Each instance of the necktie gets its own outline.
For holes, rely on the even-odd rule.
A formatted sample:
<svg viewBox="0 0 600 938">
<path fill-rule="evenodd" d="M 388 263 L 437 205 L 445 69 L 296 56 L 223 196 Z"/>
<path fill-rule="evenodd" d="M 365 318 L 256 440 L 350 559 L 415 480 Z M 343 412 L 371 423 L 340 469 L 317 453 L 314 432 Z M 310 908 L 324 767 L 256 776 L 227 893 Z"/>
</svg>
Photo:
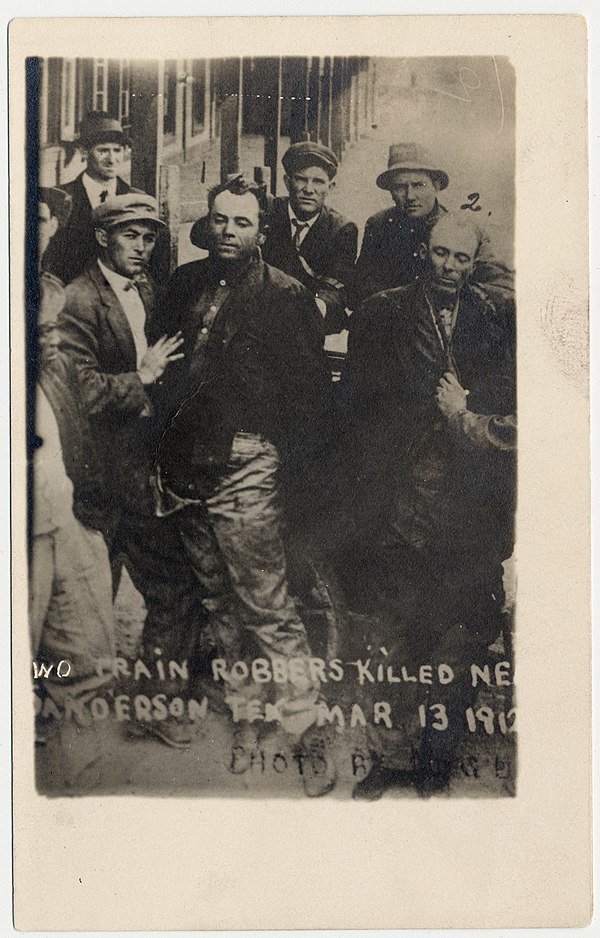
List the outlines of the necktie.
<svg viewBox="0 0 600 938">
<path fill-rule="evenodd" d="M 103 190 L 100 194 L 100 203 L 104 203 L 106 199 L 108 196 L 108 190 Z"/>
<path fill-rule="evenodd" d="M 294 247 L 298 253 L 301 245 L 302 232 L 309 227 L 308 222 L 302 222 L 295 218 L 292 219 L 292 224 L 295 229 L 293 240 Z"/>
<path fill-rule="evenodd" d="M 446 338 L 449 342 L 452 337 L 453 325 L 452 327 L 453 311 L 446 309 L 441 309 L 438 314 L 440 321 L 443 327 Z"/>
</svg>

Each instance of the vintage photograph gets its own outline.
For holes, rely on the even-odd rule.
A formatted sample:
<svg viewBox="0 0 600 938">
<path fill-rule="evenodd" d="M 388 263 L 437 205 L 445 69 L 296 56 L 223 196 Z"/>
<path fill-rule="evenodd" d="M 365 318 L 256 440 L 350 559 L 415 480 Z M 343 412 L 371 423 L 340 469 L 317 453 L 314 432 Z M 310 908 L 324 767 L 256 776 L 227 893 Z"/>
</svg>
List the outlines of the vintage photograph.
<svg viewBox="0 0 600 938">
<path fill-rule="evenodd" d="M 130 795 L 345 799 L 510 798 L 518 791 L 513 641 L 516 594 L 515 524 L 517 442 L 515 264 L 515 70 L 507 56 L 119 59 L 114 58 L 27 58 L 27 338 L 29 497 L 29 606 L 37 792 L 43 796 Z"/>
<path fill-rule="evenodd" d="M 15 928 L 41 931 L 557 928 L 588 925 L 592 912 L 589 392 L 588 24 L 583 16 L 367 16 L 169 15 L 112 18 L 108 7 L 101 18 L 16 19 L 9 28 L 10 232 L 10 357 L 11 671 L 12 847 Z"/>
</svg>

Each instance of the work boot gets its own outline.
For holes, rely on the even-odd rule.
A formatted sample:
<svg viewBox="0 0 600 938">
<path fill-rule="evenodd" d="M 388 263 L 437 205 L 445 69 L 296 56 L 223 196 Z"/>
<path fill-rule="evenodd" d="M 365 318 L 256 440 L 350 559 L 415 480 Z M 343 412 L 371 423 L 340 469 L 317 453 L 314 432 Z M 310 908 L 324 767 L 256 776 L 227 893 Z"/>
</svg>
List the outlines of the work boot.
<svg viewBox="0 0 600 938">
<path fill-rule="evenodd" d="M 186 718 L 177 718 L 170 717 L 161 721 L 133 721 L 127 725 L 127 734 L 133 738 L 140 738 L 149 737 L 154 738 L 173 748 L 180 749 L 189 749 L 193 741 L 195 726 L 193 722 Z"/>
<path fill-rule="evenodd" d="M 325 795 L 334 788 L 337 780 L 337 773 L 328 742 L 323 732 L 313 726 L 306 730 L 300 739 L 299 744 L 295 747 L 303 783 L 305 794 L 309 797 L 320 797 Z"/>
<path fill-rule="evenodd" d="M 409 787 L 415 784 L 416 778 L 414 771 L 388 768 L 375 764 L 368 775 L 354 786 L 352 796 L 354 800 L 372 801 L 379 800 L 387 789 L 394 787 Z"/>
<path fill-rule="evenodd" d="M 258 751 L 258 734 L 254 726 L 246 721 L 235 724 L 234 729 L 232 743 L 232 756 L 229 768 L 233 774 L 243 774 L 249 770 L 252 766 L 253 757 Z"/>
</svg>

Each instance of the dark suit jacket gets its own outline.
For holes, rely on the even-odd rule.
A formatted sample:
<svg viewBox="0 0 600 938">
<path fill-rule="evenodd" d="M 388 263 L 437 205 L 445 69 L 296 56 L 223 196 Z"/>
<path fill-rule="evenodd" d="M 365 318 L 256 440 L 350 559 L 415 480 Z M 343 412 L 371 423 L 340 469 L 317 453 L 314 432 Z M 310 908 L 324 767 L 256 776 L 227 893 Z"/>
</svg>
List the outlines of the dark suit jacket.
<svg viewBox="0 0 600 938">
<path fill-rule="evenodd" d="M 356 225 L 331 208 L 324 206 L 316 222 L 311 227 L 301 245 L 300 253 L 316 276 L 312 277 L 304 270 L 292 241 L 287 198 L 276 198 L 269 216 L 269 227 L 263 250 L 264 261 L 298 280 L 314 295 L 324 299 L 328 311 L 324 322 L 326 333 L 335 333 L 347 327 L 345 309 L 348 302 L 353 280 L 357 249 L 358 230 Z"/>
<path fill-rule="evenodd" d="M 43 268 L 58 277 L 64 284 L 68 284 L 81 274 L 88 265 L 96 258 L 98 248 L 92 216 L 92 209 L 82 180 L 83 172 L 75 180 L 60 187 L 72 198 L 71 211 L 67 224 L 57 232 L 47 249 L 43 259 Z M 117 178 L 116 194 L 120 195 L 135 191 L 125 182 L 121 178 Z"/>
<path fill-rule="evenodd" d="M 81 406 L 88 417 L 108 488 L 114 501 L 124 505 L 130 497 L 137 498 L 146 490 L 153 439 L 152 401 L 137 373 L 136 351 L 132 332 L 122 307 L 96 262 L 67 287 L 65 305 L 59 319 L 61 347 L 72 360 Z M 139 288 L 147 312 L 146 332 L 154 311 L 154 289 L 149 281 Z"/>
<path fill-rule="evenodd" d="M 66 472 L 73 483 L 73 512 L 80 522 L 88 527 L 106 532 L 112 528 L 114 521 L 111 504 L 94 441 L 90 432 L 89 420 L 81 405 L 76 384 L 73 379 L 72 366 L 68 357 L 56 348 L 43 351 L 40 361 L 39 383 L 51 406 L 58 426 Z"/>
<path fill-rule="evenodd" d="M 437 202 L 434 209 L 426 218 L 414 219 L 405 216 L 395 205 L 372 216 L 367 220 L 360 254 L 356 266 L 354 298 L 355 308 L 365 299 L 381 291 L 399 287 L 424 278 L 428 274 L 427 264 L 420 256 L 421 243 L 427 243 L 431 229 L 440 216 L 446 213 L 446 209 Z M 488 237 L 481 244 L 472 280 L 482 283 L 493 283 L 510 288 L 513 284 L 513 276 L 509 268 L 493 256 Z"/>
<path fill-rule="evenodd" d="M 466 452 L 435 404 L 435 390 L 445 371 L 453 371 L 469 392 L 468 407 L 478 414 L 511 414 L 515 413 L 514 300 L 504 289 L 474 285 L 462 288 L 456 325 L 449 350 L 442 345 L 425 298 L 425 284 L 417 283 L 378 294 L 366 302 L 350 329 L 347 367 L 343 378 L 348 412 L 354 421 L 356 470 L 364 497 L 355 494 L 356 504 L 362 504 L 401 543 L 420 550 L 496 551 L 506 557 L 511 545 L 514 456 L 509 452 Z"/>
<path fill-rule="evenodd" d="M 320 318 L 310 295 L 298 282 L 263 262 L 258 253 L 237 281 L 221 307 L 210 332 L 205 363 L 196 388 L 186 385 L 192 353 L 201 324 L 195 308 L 205 288 L 213 288 L 223 274 L 209 258 L 181 266 L 173 275 L 166 291 L 162 315 L 155 324 L 155 335 L 182 331 L 184 359 L 167 370 L 163 387 L 171 414 L 160 445 L 159 462 L 167 474 L 194 479 L 226 464 L 234 434 L 239 430 L 263 435 L 276 445 L 283 460 L 301 466 L 308 439 L 317 437 L 320 420 L 328 406 L 330 371 L 322 345 Z"/>
</svg>

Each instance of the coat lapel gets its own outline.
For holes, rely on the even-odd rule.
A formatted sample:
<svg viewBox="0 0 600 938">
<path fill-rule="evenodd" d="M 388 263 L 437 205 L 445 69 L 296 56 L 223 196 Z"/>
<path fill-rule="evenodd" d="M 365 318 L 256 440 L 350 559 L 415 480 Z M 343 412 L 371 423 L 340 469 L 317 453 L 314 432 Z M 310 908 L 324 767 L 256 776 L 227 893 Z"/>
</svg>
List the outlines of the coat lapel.
<svg viewBox="0 0 600 938">
<path fill-rule="evenodd" d="M 94 264 L 89 270 L 89 275 L 93 281 L 98 291 L 106 312 L 106 320 L 116 339 L 119 347 L 127 364 L 128 370 L 136 370 L 137 356 L 133 335 L 126 316 L 120 303 L 114 292 L 104 277 L 98 265 Z"/>
<path fill-rule="evenodd" d="M 300 254 L 308 259 L 315 250 L 327 243 L 327 239 L 328 217 L 325 208 L 322 208 L 319 217 L 309 229 L 300 247 Z"/>
</svg>

